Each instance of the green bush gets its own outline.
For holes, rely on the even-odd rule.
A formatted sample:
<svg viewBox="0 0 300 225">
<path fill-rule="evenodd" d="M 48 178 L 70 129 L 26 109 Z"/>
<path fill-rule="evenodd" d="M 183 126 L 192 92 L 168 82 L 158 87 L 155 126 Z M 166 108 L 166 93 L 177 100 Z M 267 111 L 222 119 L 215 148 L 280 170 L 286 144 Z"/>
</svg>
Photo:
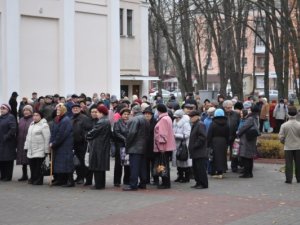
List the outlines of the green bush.
<svg viewBox="0 0 300 225">
<path fill-rule="evenodd" d="M 283 144 L 280 143 L 278 136 L 278 134 L 262 134 L 258 139 L 257 145 L 257 149 L 260 157 L 263 158 L 279 159 L 283 159 L 284 157 L 284 148 Z"/>
</svg>

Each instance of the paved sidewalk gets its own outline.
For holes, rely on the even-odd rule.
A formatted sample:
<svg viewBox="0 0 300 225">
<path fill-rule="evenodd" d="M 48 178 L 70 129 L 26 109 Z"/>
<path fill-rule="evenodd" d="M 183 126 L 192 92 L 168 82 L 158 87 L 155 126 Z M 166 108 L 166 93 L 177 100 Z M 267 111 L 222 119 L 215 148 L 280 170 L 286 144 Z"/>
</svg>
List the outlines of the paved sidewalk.
<svg viewBox="0 0 300 225">
<path fill-rule="evenodd" d="M 79 185 L 74 188 L 51 187 L 47 185 L 39 186 L 33 186 L 15 181 L 20 177 L 21 167 L 16 165 L 13 181 L 8 183 L 0 182 L 0 225 L 105 225 L 211 225 L 271 225 L 275 224 L 282 225 L 300 225 L 300 183 L 284 184 L 284 175 L 278 171 L 282 165 L 257 163 L 254 167 L 254 179 L 239 179 L 238 174 L 226 173 L 224 179 L 220 180 L 209 178 L 209 188 L 204 190 L 196 190 L 189 187 L 195 183 L 192 181 L 188 184 L 179 184 L 172 182 L 172 188 L 168 190 L 159 190 L 149 185 L 147 190 L 140 190 L 136 192 L 123 192 L 121 188 L 114 188 L 112 182 L 112 170 L 107 175 L 107 188 L 103 190 L 91 190 L 87 187 Z M 176 169 L 172 167 L 172 181 L 176 176 Z"/>
</svg>

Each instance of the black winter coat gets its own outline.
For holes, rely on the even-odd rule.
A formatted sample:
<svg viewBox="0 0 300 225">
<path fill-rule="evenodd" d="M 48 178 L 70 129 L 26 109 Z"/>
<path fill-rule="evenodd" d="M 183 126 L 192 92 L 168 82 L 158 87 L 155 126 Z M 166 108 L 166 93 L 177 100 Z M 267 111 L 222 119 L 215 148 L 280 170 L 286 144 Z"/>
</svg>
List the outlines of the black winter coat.
<svg viewBox="0 0 300 225">
<path fill-rule="evenodd" d="M 103 116 L 105 117 L 100 118 L 91 131 L 89 131 L 86 138 L 87 138 L 89 147 L 88 146 L 89 156 L 89 169 L 93 171 L 109 171 L 110 167 L 110 159 L 111 137 L 111 125 L 109 120 L 107 116 Z"/>
<path fill-rule="evenodd" d="M 155 154 L 153 150 L 154 148 L 154 129 L 156 125 L 157 121 L 156 121 L 153 116 L 149 122 L 149 130 L 147 139 L 146 150 L 146 156 L 150 158 L 154 158 L 155 156 Z"/>
<path fill-rule="evenodd" d="M 223 171 L 227 170 L 227 149 L 229 142 L 229 138 L 230 132 L 226 117 L 214 117 L 208 131 L 208 147 L 212 148 L 213 152 L 213 161 L 214 169 L 217 171 Z"/>
<path fill-rule="evenodd" d="M 54 154 L 54 161 L 53 165 L 54 173 L 69 173 L 73 172 L 74 168 L 73 159 L 74 154 L 73 153 L 73 141 L 72 124 L 70 119 L 68 116 L 64 115 L 58 122 L 53 122 L 53 125 L 51 130 L 51 134 L 50 143 L 52 143 L 52 147 Z"/>
<path fill-rule="evenodd" d="M 225 113 L 225 115 L 227 119 L 227 123 L 229 127 L 229 142 L 231 145 L 236 137 L 236 133 L 239 125 L 240 120 L 240 116 L 237 112 L 233 111 L 232 111 L 228 113 Z"/>
<path fill-rule="evenodd" d="M 113 130 L 114 134 L 114 138 L 115 144 L 119 147 L 125 147 L 126 143 L 126 140 L 128 132 L 127 123 L 122 120 L 124 119 L 120 119 L 114 124 L 114 128 Z"/>
<path fill-rule="evenodd" d="M 93 126 L 90 119 L 85 115 L 81 113 L 77 114 L 74 114 L 72 118 L 73 128 L 74 145 L 74 149 L 75 151 L 77 150 L 86 149 L 86 140 L 85 138 L 87 134 L 87 132 L 91 130 Z"/>
<path fill-rule="evenodd" d="M 0 161 L 12 161 L 17 158 L 16 157 L 16 148 L 17 140 L 16 135 L 17 125 L 15 117 L 12 114 L 8 113 L 0 116 Z"/>
<path fill-rule="evenodd" d="M 206 129 L 204 124 L 199 120 L 193 124 L 191 130 L 189 142 L 189 146 L 188 146 L 191 160 L 192 159 L 203 158 L 208 158 L 207 144 L 206 141 Z"/>
<path fill-rule="evenodd" d="M 142 113 L 138 113 L 132 118 L 128 121 L 128 132 L 126 146 L 126 153 L 129 154 L 145 154 L 146 152 L 147 137 L 149 136 L 149 124 Z"/>
</svg>

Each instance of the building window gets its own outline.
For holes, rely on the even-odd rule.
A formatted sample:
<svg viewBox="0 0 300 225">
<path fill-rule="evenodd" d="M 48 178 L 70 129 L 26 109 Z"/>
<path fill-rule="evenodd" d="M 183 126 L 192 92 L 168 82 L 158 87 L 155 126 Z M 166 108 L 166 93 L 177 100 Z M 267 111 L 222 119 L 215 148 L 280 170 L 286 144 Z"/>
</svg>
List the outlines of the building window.
<svg viewBox="0 0 300 225">
<path fill-rule="evenodd" d="M 120 35 L 123 35 L 124 34 L 123 27 L 123 13 L 124 11 L 121 7 L 120 9 Z"/>
<path fill-rule="evenodd" d="M 243 57 L 241 61 L 241 67 L 246 67 L 247 65 L 247 57 Z"/>
<path fill-rule="evenodd" d="M 127 36 L 133 36 L 133 10 L 129 10 L 128 8 L 127 13 Z"/>
<path fill-rule="evenodd" d="M 257 68 L 264 68 L 265 61 L 265 57 L 257 57 L 256 64 Z"/>
<path fill-rule="evenodd" d="M 262 40 L 265 40 L 265 32 L 263 31 L 258 31 L 257 33 L 260 35 L 258 36 L 257 34 L 256 40 L 256 46 L 264 46 L 264 41 Z"/>
</svg>

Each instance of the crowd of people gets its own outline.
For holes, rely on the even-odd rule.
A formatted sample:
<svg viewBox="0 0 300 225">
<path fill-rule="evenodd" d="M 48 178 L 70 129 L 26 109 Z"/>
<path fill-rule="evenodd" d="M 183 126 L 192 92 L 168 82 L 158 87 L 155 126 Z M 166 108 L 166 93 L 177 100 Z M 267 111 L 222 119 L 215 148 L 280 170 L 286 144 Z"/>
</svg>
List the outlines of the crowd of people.
<svg viewBox="0 0 300 225">
<path fill-rule="evenodd" d="M 44 175 L 42 169 L 46 158 L 51 156 L 53 172 L 52 186 L 74 187 L 75 184 L 88 186 L 93 184 L 92 189 L 104 189 L 106 184 L 106 173 L 110 168 L 111 155 L 115 159 L 113 183 L 115 187 L 119 187 L 123 184 L 123 191 L 134 191 L 140 189 L 144 189 L 149 185 L 155 185 L 160 189 L 171 189 L 170 164 L 177 169 L 177 177 L 173 182 L 188 183 L 192 178 L 196 181 L 192 188 L 199 189 L 208 188 L 208 174 L 217 179 L 222 179 L 229 170 L 227 162 L 229 154 L 231 171 L 235 173 L 240 173 L 239 178 L 253 178 L 253 160 L 258 154 L 256 146 L 258 136 L 263 132 L 270 132 L 279 133 L 279 137 L 286 151 L 286 183 L 292 183 L 293 173 L 293 161 L 295 161 L 296 173 L 296 181 L 300 183 L 300 148 L 299 144 L 300 132 L 300 123 L 295 119 L 298 113 L 296 107 L 282 99 L 277 103 L 273 101 L 269 104 L 266 98 L 260 96 L 256 103 L 250 96 L 246 101 L 241 101 L 236 97 L 227 100 L 220 94 L 216 102 L 205 99 L 202 103 L 199 96 L 189 93 L 181 105 L 173 95 L 166 102 L 158 95 L 153 102 L 149 102 L 147 96 L 140 98 L 134 95 L 132 102 L 126 97 L 119 99 L 113 95 L 103 93 L 88 97 L 84 94 L 64 97 L 57 94 L 38 97 L 37 93 L 33 92 L 31 100 L 23 96 L 21 103 L 17 102 L 18 92 L 13 92 L 8 103 L 1 104 L 0 125 L 0 181 L 11 181 L 15 159 L 17 165 L 22 165 L 22 176 L 18 181 L 25 181 L 33 185 L 42 185 L 44 181 Z M 30 177 L 28 171 L 28 164 L 30 169 Z M 186 150 L 187 157 L 183 158 Z M 76 179 L 73 178 L 76 171 Z"/>
</svg>

